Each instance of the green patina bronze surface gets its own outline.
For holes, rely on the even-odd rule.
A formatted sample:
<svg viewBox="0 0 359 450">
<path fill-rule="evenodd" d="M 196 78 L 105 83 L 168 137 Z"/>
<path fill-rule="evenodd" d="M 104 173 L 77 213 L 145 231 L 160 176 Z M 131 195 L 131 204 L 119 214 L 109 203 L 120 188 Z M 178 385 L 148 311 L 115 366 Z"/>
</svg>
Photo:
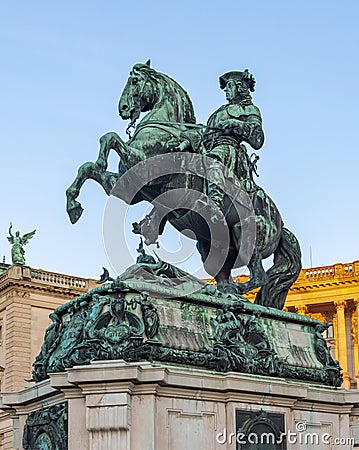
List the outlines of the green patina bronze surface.
<svg viewBox="0 0 359 450">
<path fill-rule="evenodd" d="M 12 264 L 25 265 L 25 258 L 24 256 L 25 252 L 24 247 L 35 234 L 37 230 L 34 230 L 21 236 L 19 231 L 15 231 L 15 236 L 12 232 L 12 224 L 10 224 L 9 231 L 9 236 L 7 237 L 8 241 L 12 244 L 11 254 L 12 260 Z"/>
<path fill-rule="evenodd" d="M 130 139 L 125 143 L 116 133 L 108 133 L 100 138 L 100 149 L 97 161 L 86 163 L 79 168 L 77 177 L 67 191 L 67 210 L 73 224 L 84 212 L 77 198 L 84 183 L 89 177 L 100 183 L 108 195 L 115 195 L 130 205 L 146 200 L 153 203 L 153 209 L 142 221 L 133 224 L 133 232 L 142 236 L 137 262 L 114 280 L 105 267 L 99 282 L 101 286 L 57 308 L 51 316 L 52 323 L 47 330 L 42 348 L 33 365 L 33 381 L 45 380 L 49 373 L 98 360 L 123 359 L 127 361 L 144 360 L 188 365 L 223 372 L 231 371 L 312 381 L 331 386 L 340 386 L 342 379 L 338 362 L 333 360 L 321 334 L 327 325 L 306 317 L 281 311 L 288 291 L 300 272 L 301 254 L 297 239 L 284 225 L 273 201 L 255 181 L 257 156 L 248 156 L 246 144 L 258 151 L 264 144 L 261 111 L 252 102 L 255 80 L 248 70 L 227 72 L 220 77 L 220 87 L 225 91 L 227 103 L 213 113 L 205 126 L 197 124 L 192 104 L 187 92 L 173 79 L 153 69 L 148 62 L 133 66 L 119 103 L 120 117 L 131 120 L 127 130 Z M 217 288 L 206 284 L 175 266 L 146 254 L 143 244 L 155 243 L 168 221 L 179 231 L 190 230 L 195 237 L 206 270 L 216 278 Z M 245 262 L 251 272 L 247 283 L 234 283 L 230 272 L 239 262 Z M 113 148 L 120 158 L 118 173 L 107 171 L 109 153 Z M 245 299 L 241 294 L 260 287 L 254 304 Z M 262 266 L 262 259 L 274 255 L 272 266 L 266 273 Z M 218 230 L 227 232 L 229 239 L 226 245 L 223 236 Z M 147 113 L 136 125 L 142 111 Z"/>
<path fill-rule="evenodd" d="M 182 271 L 181 275 L 170 264 L 159 261 L 150 264 L 139 263 L 132 266 L 118 279 L 93 290 L 56 309 L 51 316 L 52 323 L 47 330 L 42 348 L 34 364 L 33 379 L 39 381 L 46 379 L 51 372 L 60 372 L 75 365 L 83 365 L 95 360 L 123 359 L 127 361 L 138 361 L 145 360 L 190 365 L 223 372 L 232 371 L 314 381 L 333 386 L 339 386 L 342 380 L 338 363 L 331 358 L 329 350 L 321 334 L 325 325 L 313 319 L 254 304 L 239 295 L 222 293 L 211 286 L 196 283 L 196 279 Z"/>
<path fill-rule="evenodd" d="M 25 450 L 68 450 L 68 409 L 67 402 L 38 410 L 29 414 L 25 423 L 23 437 L 22 445 Z"/>
<path fill-rule="evenodd" d="M 154 208 L 141 222 L 135 223 L 133 231 L 144 236 L 146 244 L 154 243 L 163 231 L 166 223 L 170 222 L 178 231 L 191 230 L 198 242 L 197 247 L 208 273 L 216 279 L 218 289 L 225 292 L 244 293 L 260 287 L 255 303 L 282 309 L 289 289 L 299 274 L 301 267 L 301 254 L 299 244 L 293 233 L 284 227 L 281 217 L 275 204 L 262 188 L 256 184 L 254 177 L 258 156 L 248 156 L 246 144 L 258 151 L 264 144 L 264 135 L 260 110 L 252 101 L 251 93 L 255 90 L 255 79 L 247 70 L 227 72 L 220 77 L 220 86 L 225 92 L 227 103 L 213 113 L 205 126 L 197 124 L 192 103 L 186 91 L 172 78 L 151 68 L 149 61 L 145 64 L 137 64 L 133 67 L 119 102 L 119 111 L 121 118 L 131 120 L 127 130 L 130 139 L 125 143 L 115 132 L 108 133 L 100 138 L 100 149 L 97 161 L 83 164 L 79 169 L 77 177 L 67 191 L 67 210 L 72 223 L 78 220 L 84 210 L 76 199 L 85 180 L 91 178 L 101 184 L 107 194 L 115 195 L 131 205 L 145 200 L 153 203 Z M 251 278 L 245 283 L 234 283 L 230 273 L 232 269 L 244 264 L 248 266 Z M 120 158 L 118 173 L 107 171 L 110 150 L 115 150 Z M 157 201 L 158 197 L 175 191 L 181 189 L 181 199 L 174 196 L 173 202 Z M 263 269 L 262 260 L 274 254 L 274 264 L 267 272 Z M 165 176 L 157 173 L 170 160 Z M 236 191 L 235 199 L 229 195 L 229 185 Z M 222 225 L 223 229 L 215 238 L 211 227 L 219 230 Z M 227 235 L 227 229 L 229 234 L 229 242 L 218 236 Z M 220 259 L 224 248 L 227 252 L 225 260 Z M 147 113 L 137 124 L 142 111 Z M 153 157 L 158 157 L 155 163 L 151 163 Z M 135 185 L 140 186 L 137 191 L 133 191 Z M 140 180 L 147 179 L 142 186 Z"/>
</svg>

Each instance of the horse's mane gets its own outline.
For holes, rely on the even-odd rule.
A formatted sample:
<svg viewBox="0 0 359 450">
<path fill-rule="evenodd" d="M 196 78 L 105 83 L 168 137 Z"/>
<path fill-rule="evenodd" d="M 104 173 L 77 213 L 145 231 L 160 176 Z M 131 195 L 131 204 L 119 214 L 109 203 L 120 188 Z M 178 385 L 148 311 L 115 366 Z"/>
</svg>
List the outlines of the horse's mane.
<svg viewBox="0 0 359 450">
<path fill-rule="evenodd" d="M 172 105 L 173 109 L 173 116 L 172 120 L 176 122 L 192 123 L 196 123 L 196 118 L 192 102 L 187 92 L 182 87 L 182 86 L 169 76 L 157 71 L 145 64 L 136 64 L 133 68 L 134 71 L 138 70 L 138 71 L 143 73 L 155 83 L 160 84 L 160 94 L 157 103 L 161 103 L 168 100 Z"/>
</svg>

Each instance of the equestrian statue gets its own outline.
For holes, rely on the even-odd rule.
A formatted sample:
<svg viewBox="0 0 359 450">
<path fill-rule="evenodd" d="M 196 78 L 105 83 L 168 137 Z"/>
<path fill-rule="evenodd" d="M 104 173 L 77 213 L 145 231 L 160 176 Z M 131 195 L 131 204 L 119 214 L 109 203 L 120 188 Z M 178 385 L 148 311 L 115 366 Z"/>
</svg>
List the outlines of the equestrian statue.
<svg viewBox="0 0 359 450">
<path fill-rule="evenodd" d="M 81 204 L 76 200 L 85 181 L 92 178 L 103 187 L 107 195 L 116 195 L 130 205 L 143 201 L 151 202 L 154 208 L 142 221 L 133 224 L 133 232 L 143 235 L 146 245 L 155 243 L 169 221 L 177 230 L 195 238 L 206 271 L 215 278 L 219 291 L 240 294 L 259 288 L 255 300 L 257 304 L 282 309 L 288 292 L 301 271 L 301 253 L 299 244 L 293 233 L 284 227 L 279 211 L 273 201 L 255 181 L 258 156 L 248 154 L 245 143 L 257 151 L 265 144 L 260 109 L 251 102 L 256 80 L 248 70 L 227 72 L 219 78 L 220 88 L 224 90 L 227 102 L 211 115 L 206 125 L 197 124 L 192 103 L 186 91 L 172 78 L 151 68 L 149 61 L 133 66 L 119 102 L 119 114 L 122 119 L 131 121 L 126 131 L 129 137 L 125 143 L 116 132 L 108 132 L 100 138 L 100 150 L 96 162 L 87 162 L 80 167 L 74 181 L 67 190 L 67 211 L 72 223 L 76 223 L 83 211 Z M 231 275 L 231 270 L 244 265 L 248 267 L 250 275 L 247 282 L 235 283 Z M 118 172 L 107 171 L 110 150 L 115 150 L 119 157 Z M 273 265 L 265 272 L 261 261 L 273 255 Z"/>
</svg>

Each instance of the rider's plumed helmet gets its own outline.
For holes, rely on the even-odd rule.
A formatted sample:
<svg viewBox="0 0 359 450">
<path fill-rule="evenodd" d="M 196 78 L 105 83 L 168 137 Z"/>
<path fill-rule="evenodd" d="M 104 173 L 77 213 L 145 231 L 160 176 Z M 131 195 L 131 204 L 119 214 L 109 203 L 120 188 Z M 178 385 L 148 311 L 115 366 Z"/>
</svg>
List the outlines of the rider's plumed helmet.
<svg viewBox="0 0 359 450">
<path fill-rule="evenodd" d="M 252 74 L 247 70 L 249 69 L 245 69 L 243 72 L 239 71 L 231 71 L 226 73 L 219 77 L 220 89 L 224 89 L 226 85 L 229 80 L 233 80 L 237 83 L 243 83 L 243 81 L 251 92 L 254 92 L 255 88 L 255 83 L 256 83 L 255 79 Z"/>
</svg>

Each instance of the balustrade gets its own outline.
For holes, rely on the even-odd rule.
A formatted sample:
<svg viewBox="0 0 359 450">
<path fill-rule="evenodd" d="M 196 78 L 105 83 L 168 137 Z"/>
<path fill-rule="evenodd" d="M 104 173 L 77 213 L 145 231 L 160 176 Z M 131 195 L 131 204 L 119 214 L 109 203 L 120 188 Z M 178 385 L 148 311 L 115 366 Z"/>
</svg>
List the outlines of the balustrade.
<svg viewBox="0 0 359 450">
<path fill-rule="evenodd" d="M 68 276 L 61 274 L 53 273 L 40 270 L 31 270 L 31 277 L 33 281 L 43 282 L 49 284 L 60 286 L 73 288 L 82 289 L 86 290 L 88 288 L 87 284 L 87 280 L 82 278 Z"/>
</svg>

